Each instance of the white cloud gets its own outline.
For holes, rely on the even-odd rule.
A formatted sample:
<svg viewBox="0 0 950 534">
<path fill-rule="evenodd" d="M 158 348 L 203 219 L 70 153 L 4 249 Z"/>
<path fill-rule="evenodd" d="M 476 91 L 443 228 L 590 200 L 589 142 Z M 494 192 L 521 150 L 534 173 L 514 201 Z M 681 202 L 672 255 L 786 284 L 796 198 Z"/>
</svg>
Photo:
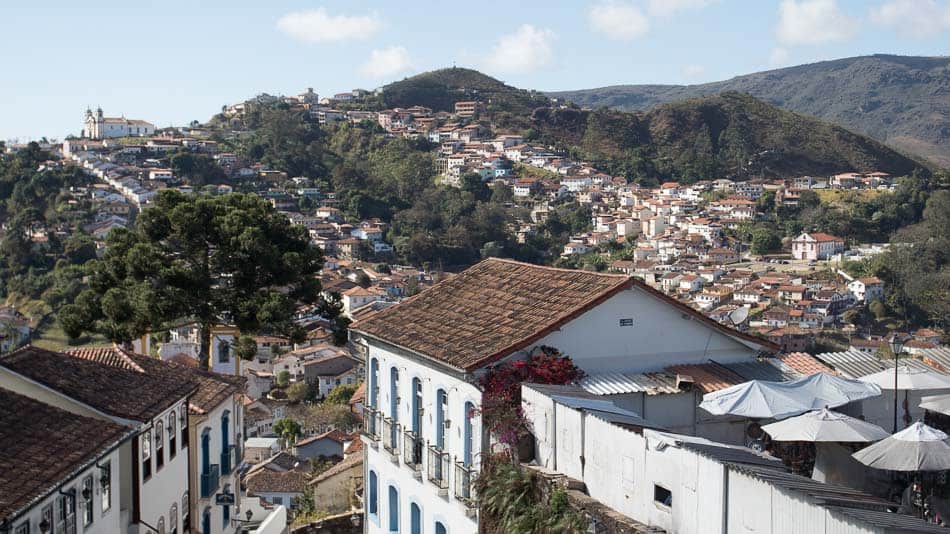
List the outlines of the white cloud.
<svg viewBox="0 0 950 534">
<path fill-rule="evenodd" d="M 617 40 L 631 40 L 646 34 L 649 29 L 649 20 L 637 6 L 612 0 L 608 0 L 593 6 L 588 14 L 589 21 L 594 30 L 604 33 L 607 37 Z"/>
<path fill-rule="evenodd" d="M 773 67 L 778 67 L 786 65 L 789 58 L 789 54 L 787 49 L 780 47 L 776 47 L 771 50 L 769 57 L 769 65 Z"/>
<path fill-rule="evenodd" d="M 902 35 L 914 37 L 932 37 L 950 29 L 950 1 L 924 0 L 892 0 L 870 10 L 871 21 L 878 25 L 892 28 Z"/>
<path fill-rule="evenodd" d="M 647 10 L 650 15 L 661 17 L 671 16 L 681 11 L 692 9 L 700 9 L 710 4 L 714 0 L 649 0 L 647 6 Z"/>
<path fill-rule="evenodd" d="M 780 17 L 777 32 L 778 40 L 782 43 L 790 45 L 801 44 L 818 44 L 835 41 L 845 40 L 853 34 L 855 26 L 854 21 L 840 10 L 835 0 L 783 0 L 779 7 Z"/>
<path fill-rule="evenodd" d="M 391 46 L 386 48 L 373 50 L 368 61 L 364 63 L 360 70 L 361 74 L 369 78 L 376 79 L 388 78 L 408 71 L 411 67 L 411 60 L 408 52 L 406 48 L 402 46 Z"/>
<path fill-rule="evenodd" d="M 316 9 L 289 13 L 280 18 L 277 23 L 277 28 L 284 33 L 293 38 L 302 41 L 312 43 L 339 42 L 343 41 L 365 39 L 371 36 L 381 29 L 383 24 L 377 14 L 363 15 L 331 15 L 323 7 Z"/>
<path fill-rule="evenodd" d="M 686 78 L 691 79 L 695 79 L 700 78 L 705 75 L 706 71 L 705 67 L 701 65 L 694 65 L 688 65 L 683 68 L 683 74 Z"/>
<path fill-rule="evenodd" d="M 540 29 L 528 24 L 524 24 L 513 33 L 505 35 L 499 38 L 491 53 L 485 60 L 486 67 L 493 71 L 501 73 L 523 72 L 537 69 L 550 64 L 554 56 L 552 42 L 556 36 L 550 29 Z"/>
</svg>

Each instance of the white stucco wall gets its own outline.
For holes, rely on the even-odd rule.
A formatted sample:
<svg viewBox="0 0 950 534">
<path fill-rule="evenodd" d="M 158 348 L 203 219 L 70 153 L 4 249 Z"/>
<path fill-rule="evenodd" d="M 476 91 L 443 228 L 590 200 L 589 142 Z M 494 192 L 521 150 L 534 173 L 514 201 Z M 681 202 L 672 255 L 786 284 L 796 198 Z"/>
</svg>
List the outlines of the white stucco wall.
<svg viewBox="0 0 950 534">
<path fill-rule="evenodd" d="M 139 470 L 140 498 L 140 520 L 153 527 L 157 526 L 160 518 L 164 518 L 166 530 L 170 530 L 170 510 L 173 504 L 178 504 L 178 521 L 181 522 L 181 498 L 188 489 L 189 467 L 187 451 L 181 451 L 180 428 L 176 426 L 176 453 L 173 459 L 168 457 L 170 452 L 166 425 L 169 414 L 174 414 L 177 423 L 178 408 L 182 403 L 177 403 L 170 409 L 166 410 L 153 420 L 150 430 L 152 439 L 151 450 L 152 475 L 147 481 L 142 478 L 141 440 L 143 435 L 139 434 L 138 458 L 132 460 L 132 467 Z M 161 438 L 164 444 L 163 450 L 164 466 L 158 470 L 156 462 L 157 421 L 162 421 L 163 427 Z"/>
<path fill-rule="evenodd" d="M 210 506 L 211 510 L 211 534 L 217 534 L 234 531 L 236 527 L 233 523 L 225 527 L 222 519 L 224 507 L 214 504 L 214 496 L 230 485 L 229 492 L 235 494 L 235 505 L 230 508 L 230 517 L 235 517 L 240 505 L 240 484 L 237 476 L 238 468 L 241 462 L 239 446 L 231 460 L 232 470 L 228 476 L 222 472 L 218 489 L 207 499 L 200 499 L 200 482 L 202 470 L 202 436 L 206 429 L 210 438 L 209 453 L 210 463 L 220 465 L 222 448 L 222 418 L 226 410 L 229 414 L 229 445 L 243 445 L 243 435 L 238 442 L 242 427 L 243 406 L 232 397 L 228 397 L 205 416 L 189 416 L 194 420 L 196 440 L 189 446 L 194 472 L 192 501 L 197 503 L 192 516 L 192 525 L 200 530 L 203 511 Z"/>
<path fill-rule="evenodd" d="M 710 358 L 722 364 L 748 360 L 755 356 L 755 351 L 639 288 L 632 288 L 616 295 L 565 325 L 559 330 L 543 338 L 536 344 L 556 347 L 573 359 L 578 366 L 590 374 L 617 371 L 651 371 L 675 364 L 707 363 Z M 620 319 L 633 319 L 633 326 L 620 326 Z"/>
</svg>

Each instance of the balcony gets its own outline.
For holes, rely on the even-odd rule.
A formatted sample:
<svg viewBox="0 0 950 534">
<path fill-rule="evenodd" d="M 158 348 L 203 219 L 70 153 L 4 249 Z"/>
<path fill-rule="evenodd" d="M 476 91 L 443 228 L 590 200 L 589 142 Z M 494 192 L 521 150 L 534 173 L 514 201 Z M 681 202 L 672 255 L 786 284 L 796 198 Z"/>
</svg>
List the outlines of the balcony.
<svg viewBox="0 0 950 534">
<path fill-rule="evenodd" d="M 475 492 L 473 483 L 478 473 L 473 466 L 465 466 L 464 462 L 459 461 L 455 463 L 454 486 L 454 494 L 455 498 L 470 508 L 474 506 L 475 500 Z"/>
<path fill-rule="evenodd" d="M 363 434 L 372 441 L 378 441 L 380 438 L 379 430 L 380 422 L 380 412 L 371 408 L 367 407 L 363 411 Z"/>
<path fill-rule="evenodd" d="M 234 445 L 230 445 L 221 452 L 220 469 L 222 475 L 229 475 L 234 467 L 234 466 L 237 461 L 236 446 Z"/>
<path fill-rule="evenodd" d="M 400 424 L 388 417 L 383 417 L 380 429 L 380 433 L 384 449 L 394 456 L 398 455 L 400 430 Z"/>
<path fill-rule="evenodd" d="M 403 460 L 405 465 L 416 471 L 421 471 L 425 446 L 422 439 L 416 432 L 406 430 L 403 434 Z"/>
<path fill-rule="evenodd" d="M 428 480 L 443 490 L 448 488 L 448 481 L 450 465 L 450 461 L 449 454 L 434 445 L 428 446 L 428 457 L 427 470 Z"/>
<path fill-rule="evenodd" d="M 220 466 L 217 464 L 211 464 L 207 473 L 200 474 L 200 498 L 209 498 L 218 490 L 220 483 Z"/>
</svg>

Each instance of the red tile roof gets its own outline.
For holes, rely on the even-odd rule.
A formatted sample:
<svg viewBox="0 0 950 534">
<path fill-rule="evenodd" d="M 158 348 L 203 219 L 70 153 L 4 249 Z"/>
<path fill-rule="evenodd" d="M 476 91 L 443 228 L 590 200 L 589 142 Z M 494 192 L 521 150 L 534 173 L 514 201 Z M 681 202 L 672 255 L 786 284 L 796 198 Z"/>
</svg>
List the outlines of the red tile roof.
<svg viewBox="0 0 950 534">
<path fill-rule="evenodd" d="M 76 470 L 95 459 L 112 445 L 124 439 L 131 430 L 109 421 L 80 416 L 0 388 L 0 522 L 53 490 Z"/>
<path fill-rule="evenodd" d="M 474 370 L 530 345 L 623 290 L 635 287 L 731 337 L 752 342 L 775 352 L 779 347 L 768 340 L 736 331 L 710 319 L 692 308 L 631 277 L 541 266 L 497 258 L 490 258 L 394 306 L 378 311 L 353 324 L 350 330 L 373 337 L 464 370 Z"/>
<path fill-rule="evenodd" d="M 835 371 L 807 353 L 798 352 L 786 353 L 780 354 L 775 357 L 793 369 L 805 375 L 810 375 L 818 372 L 822 372 L 834 375 L 837 374 Z"/>
<path fill-rule="evenodd" d="M 197 389 L 196 383 L 183 368 L 157 360 L 125 353 L 122 357 L 129 358 L 147 373 L 125 368 L 121 358 L 106 357 L 108 361 L 119 362 L 114 365 L 87 358 L 49 351 L 32 346 L 27 346 L 0 357 L 0 365 L 110 415 L 142 422 L 148 421 Z"/>
</svg>

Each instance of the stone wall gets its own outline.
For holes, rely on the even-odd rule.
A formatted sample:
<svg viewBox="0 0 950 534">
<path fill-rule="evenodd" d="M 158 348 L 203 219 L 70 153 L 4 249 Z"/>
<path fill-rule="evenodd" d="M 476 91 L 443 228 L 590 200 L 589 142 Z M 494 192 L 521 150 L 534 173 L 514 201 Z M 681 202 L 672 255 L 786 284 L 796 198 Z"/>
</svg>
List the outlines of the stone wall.
<svg viewBox="0 0 950 534">
<path fill-rule="evenodd" d="M 364 528 L 363 523 L 364 516 L 361 510 L 356 512 L 348 512 L 327 517 L 311 523 L 290 529 L 291 534 L 362 534 Z M 358 526 L 354 525 L 353 518 L 354 515 L 359 518 Z"/>
</svg>

